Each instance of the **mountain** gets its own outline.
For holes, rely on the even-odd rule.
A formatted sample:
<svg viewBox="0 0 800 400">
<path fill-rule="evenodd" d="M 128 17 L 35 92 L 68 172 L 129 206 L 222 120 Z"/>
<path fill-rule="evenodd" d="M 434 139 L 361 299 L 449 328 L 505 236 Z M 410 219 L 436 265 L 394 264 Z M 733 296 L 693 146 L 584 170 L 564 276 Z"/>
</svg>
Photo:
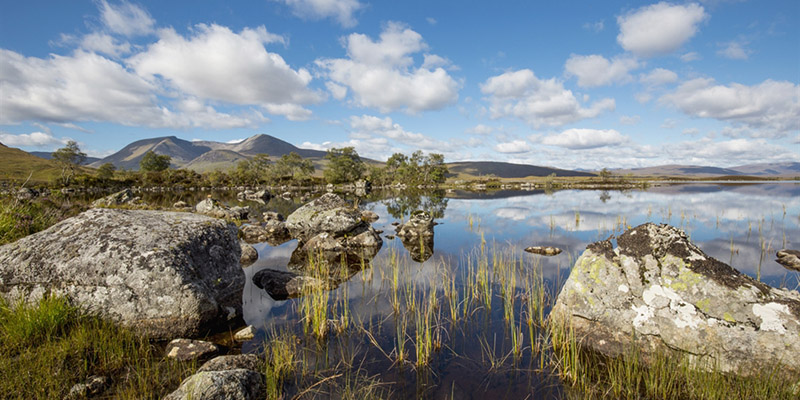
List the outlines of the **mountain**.
<svg viewBox="0 0 800 400">
<path fill-rule="evenodd" d="M 560 177 L 566 177 L 597 176 L 593 173 L 567 170 L 538 166 L 522 164 L 516 164 L 501 162 L 477 161 L 469 161 L 467 162 L 456 162 L 447 164 L 448 169 L 451 176 L 474 177 L 493 175 L 499 178 L 523 178 L 531 176 L 547 176 L 551 174 L 555 174 Z"/>
<path fill-rule="evenodd" d="M 158 154 L 171 156 L 173 167 L 191 168 L 199 172 L 209 171 L 213 169 L 227 169 L 240 160 L 260 154 L 266 154 L 272 157 L 277 157 L 294 152 L 305 158 L 320 159 L 324 157 L 327 152 L 299 148 L 287 142 L 265 134 L 258 134 L 237 143 L 226 143 L 211 141 L 198 141 L 190 142 L 173 136 L 139 140 L 128 145 L 118 152 L 98 161 L 93 162 L 90 166 L 97 167 L 109 161 L 119 168 L 134 170 L 139 170 L 139 162 L 146 152 L 152 151 Z M 223 152 L 212 154 L 205 158 L 194 161 L 209 152 Z M 231 161 L 229 165 L 225 160 Z"/>
<path fill-rule="evenodd" d="M 703 178 L 721 176 L 747 176 L 770 177 L 791 177 L 800 176 L 800 163 L 796 162 L 787 162 L 783 163 L 763 163 L 723 168 L 708 166 L 680 165 L 665 165 L 641 168 L 625 169 L 612 170 L 612 172 L 618 175 L 632 174 L 636 176 L 663 176 L 686 177 L 698 177 Z"/>
<path fill-rule="evenodd" d="M 8 147 L 0 143 L 0 180 L 16 180 L 22 182 L 26 180 L 30 176 L 31 181 L 41 182 L 50 181 L 59 177 L 61 172 L 60 168 L 55 162 L 38 157 L 19 149 Z"/>
<path fill-rule="evenodd" d="M 209 172 L 215 170 L 226 170 L 240 162 L 240 161 L 249 159 L 249 157 L 231 150 L 212 150 L 202 154 L 183 166 L 183 168 L 190 169 L 200 173 Z"/>
<path fill-rule="evenodd" d="M 42 158 L 47 160 L 51 160 L 52 158 L 52 152 L 44 152 L 36 151 L 34 152 L 29 152 L 29 154 L 31 154 L 37 157 Z M 94 157 L 89 157 L 87 156 L 85 161 L 82 165 L 88 165 L 95 162 L 100 160 L 100 158 Z"/>
</svg>

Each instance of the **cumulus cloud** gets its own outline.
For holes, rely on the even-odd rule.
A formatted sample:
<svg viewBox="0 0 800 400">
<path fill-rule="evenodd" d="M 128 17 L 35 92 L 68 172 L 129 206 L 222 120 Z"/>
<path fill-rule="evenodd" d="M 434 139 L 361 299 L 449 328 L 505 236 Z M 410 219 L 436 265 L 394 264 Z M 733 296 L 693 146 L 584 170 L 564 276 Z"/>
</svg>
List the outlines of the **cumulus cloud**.
<svg viewBox="0 0 800 400">
<path fill-rule="evenodd" d="M 619 118 L 620 124 L 627 125 L 635 125 L 639 123 L 641 119 L 639 115 L 631 116 L 624 115 Z"/>
<path fill-rule="evenodd" d="M 48 132 L 33 132 L 29 134 L 20 134 L 16 135 L 8 133 L 0 132 L 0 142 L 8 146 L 17 147 L 27 146 L 28 147 L 41 147 L 66 144 L 69 139 L 65 138 L 57 138 Z"/>
<path fill-rule="evenodd" d="M 467 133 L 479 135 L 487 135 L 492 133 L 495 129 L 492 127 L 483 124 L 479 124 L 475 126 L 466 130 Z"/>
<path fill-rule="evenodd" d="M 578 78 L 578 85 L 582 87 L 592 87 L 608 85 L 614 83 L 624 83 L 631 80 L 630 71 L 639 67 L 639 63 L 635 58 L 627 57 L 615 57 L 611 61 L 600 55 L 592 55 L 584 56 L 572 54 L 565 64 L 565 72 L 567 77 L 574 76 Z"/>
<path fill-rule="evenodd" d="M 701 58 L 699 54 L 695 52 L 689 52 L 685 53 L 680 56 L 681 61 L 685 62 L 689 62 L 698 60 Z"/>
<path fill-rule="evenodd" d="M 660 68 L 656 68 L 645 74 L 640 74 L 639 78 L 640 82 L 648 86 L 653 87 L 677 82 L 678 78 L 677 74 L 674 72 L 666 69 Z"/>
<path fill-rule="evenodd" d="M 192 37 L 185 38 L 171 29 L 159 30 L 159 40 L 144 51 L 130 58 L 129 62 L 139 75 L 151 82 L 158 82 L 160 77 L 164 84 L 187 94 L 201 98 L 241 105 L 260 105 L 270 113 L 283 115 L 291 119 L 301 119 L 310 114 L 301 106 L 319 101 L 321 96 L 307 87 L 312 78 L 306 69 L 293 70 L 280 55 L 268 52 L 264 46 L 271 43 L 283 43 L 283 37 L 268 32 L 263 26 L 253 29 L 245 28 L 239 33 L 235 33 L 228 28 L 214 24 L 210 25 L 199 24 L 194 28 Z"/>
<path fill-rule="evenodd" d="M 370 139 L 376 136 L 381 136 L 413 147 L 417 149 L 434 150 L 442 147 L 441 142 L 430 138 L 422 134 L 407 131 L 399 124 L 393 122 L 391 118 L 387 117 L 383 118 L 369 115 L 364 115 L 360 116 L 350 116 L 351 136 L 360 139 Z"/>
<path fill-rule="evenodd" d="M 293 14 L 301 18 L 313 20 L 318 20 L 328 18 L 333 18 L 344 27 L 352 27 L 356 25 L 357 21 L 354 14 L 365 6 L 357 0 L 272 0 L 285 4 L 291 9 Z"/>
<path fill-rule="evenodd" d="M 544 80 L 538 79 L 530 68 L 516 71 L 510 71 L 490 78 L 481 85 L 481 91 L 486 95 L 490 105 L 489 110 L 493 118 L 510 117 L 519 118 L 534 127 L 549 126 L 558 126 L 588 118 L 593 118 L 605 111 L 611 111 L 615 109 L 615 103 L 613 99 L 605 98 L 593 103 L 587 108 L 582 106 L 581 103 L 571 91 L 564 88 L 563 83 L 553 78 Z"/>
<path fill-rule="evenodd" d="M 600 21 L 592 22 L 588 22 L 583 24 L 583 29 L 592 31 L 596 33 L 598 33 L 604 30 L 604 22 L 605 21 L 601 20 Z"/>
<path fill-rule="evenodd" d="M 698 78 L 683 83 L 673 92 L 661 97 L 662 102 L 673 105 L 688 115 L 704 118 L 710 118 L 744 124 L 751 128 L 760 130 L 759 135 L 779 137 L 800 129 L 800 85 L 785 81 L 767 80 L 759 84 L 751 86 L 735 83 L 728 85 L 718 85 L 710 78 Z"/>
<path fill-rule="evenodd" d="M 629 139 L 617 131 L 612 129 L 603 130 L 593 129 L 569 129 L 557 134 L 545 136 L 541 140 L 542 144 L 562 147 L 564 148 L 581 150 L 609 146 L 614 146 L 624 143 Z"/>
<path fill-rule="evenodd" d="M 101 0 L 99 4 L 102 22 L 111 32 L 127 36 L 144 35 L 152 33 L 155 21 L 146 10 L 136 5 L 123 1 L 118 4 L 110 4 L 105 0 Z"/>
<path fill-rule="evenodd" d="M 376 108 L 382 112 L 389 112 L 402 110 L 412 113 L 440 109 L 455 102 L 458 98 L 459 85 L 441 66 L 425 65 L 415 68 L 412 55 L 428 49 L 420 34 L 399 23 L 392 22 L 388 24 L 381 34 L 379 40 L 375 41 L 366 35 L 353 33 L 344 40 L 348 58 L 336 59 L 321 59 L 316 61 L 317 65 L 324 70 L 327 78 L 338 86 L 348 88 L 353 95 L 355 103 L 361 106 Z M 436 56 L 426 55 L 426 59 L 439 63 L 446 59 Z"/>
<path fill-rule="evenodd" d="M 524 140 L 514 140 L 514 141 L 499 143 L 494 147 L 495 151 L 502 153 L 511 154 L 523 153 L 531 151 L 532 147 Z"/>
<path fill-rule="evenodd" d="M 738 60 L 744 60 L 748 59 L 751 52 L 748 48 L 747 50 L 742 43 L 737 41 L 730 41 L 732 42 L 725 43 L 721 49 L 717 51 L 718 55 L 726 58 Z"/>
<path fill-rule="evenodd" d="M 694 3 L 683 5 L 676 5 L 663 2 L 639 8 L 625 15 L 619 16 L 617 20 L 620 30 L 616 40 L 625 49 L 639 56 L 648 57 L 666 54 L 676 51 L 698 31 L 698 25 L 708 17 L 703 7 Z"/>
</svg>

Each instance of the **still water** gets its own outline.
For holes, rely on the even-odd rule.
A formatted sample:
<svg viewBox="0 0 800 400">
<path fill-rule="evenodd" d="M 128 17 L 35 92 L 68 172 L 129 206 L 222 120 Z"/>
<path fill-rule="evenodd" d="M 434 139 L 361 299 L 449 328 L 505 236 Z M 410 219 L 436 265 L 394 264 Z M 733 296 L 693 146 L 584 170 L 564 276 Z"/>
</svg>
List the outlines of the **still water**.
<svg viewBox="0 0 800 400">
<path fill-rule="evenodd" d="M 537 339 L 525 338 L 520 359 L 507 357 L 513 347 L 503 316 L 503 305 L 497 297 L 463 318 L 467 323 L 442 323 L 439 338 L 442 348 L 434 353 L 428 368 L 403 368 L 397 360 L 398 335 L 407 337 L 411 363 L 414 359 L 414 322 L 400 331 L 391 296 L 393 269 L 400 269 L 400 284 L 407 292 L 446 294 L 447 285 L 466 287 L 484 248 L 487 254 L 500 254 L 540 273 L 550 299 L 555 296 L 573 264 L 589 243 L 622 233 L 626 229 L 646 222 L 665 223 L 682 228 L 703 251 L 749 275 L 774 286 L 798 289 L 798 273 L 786 270 L 774 261 L 776 251 L 785 248 L 800 248 L 800 183 L 763 183 L 751 184 L 697 183 L 659 186 L 641 191 L 566 190 L 547 193 L 543 191 L 502 191 L 487 193 L 452 191 L 412 196 L 388 192 L 360 200 L 361 207 L 376 212 L 380 218 L 372 225 L 383 232 L 384 245 L 374 259 L 331 293 L 330 302 L 347 308 L 354 328 L 344 335 L 325 341 L 324 366 L 339 365 L 345 358 L 363 374 L 381 383 L 398 398 L 487 398 L 564 397 L 564 390 L 533 349 Z M 280 245 L 256 244 L 260 259 L 245 270 L 248 277 L 243 297 L 245 322 L 260 329 L 260 335 L 243 346 L 243 351 L 260 351 L 264 338 L 283 328 L 303 335 L 299 299 L 276 301 L 251 281 L 260 269 L 285 270 L 297 243 L 292 241 Z M 394 233 L 393 222 L 403 222 L 416 209 L 425 209 L 435 216 L 433 251 L 412 257 L 418 248 L 407 249 L 399 238 L 387 238 Z M 564 252 L 551 258 L 521 252 L 523 248 L 534 245 L 557 246 Z M 286 215 L 300 204 L 285 200 L 274 200 L 265 205 L 252 204 L 260 210 L 276 209 Z M 516 323 L 522 327 L 523 305 L 517 305 Z M 515 284 L 518 290 L 524 289 L 523 278 Z M 494 298 L 502 290 L 494 283 Z M 436 310 L 447 309 L 443 299 Z"/>
</svg>

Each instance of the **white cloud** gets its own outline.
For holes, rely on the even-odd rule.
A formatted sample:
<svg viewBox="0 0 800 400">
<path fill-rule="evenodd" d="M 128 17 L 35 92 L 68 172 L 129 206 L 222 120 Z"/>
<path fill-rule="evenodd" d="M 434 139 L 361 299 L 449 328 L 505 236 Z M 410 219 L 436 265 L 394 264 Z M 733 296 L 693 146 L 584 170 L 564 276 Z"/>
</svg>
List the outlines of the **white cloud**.
<svg viewBox="0 0 800 400">
<path fill-rule="evenodd" d="M 662 97 L 661 101 L 675 106 L 685 113 L 697 117 L 742 123 L 752 128 L 761 130 L 760 135 L 778 137 L 783 136 L 789 132 L 800 129 L 800 86 L 790 82 L 767 80 L 754 86 L 750 86 L 734 83 L 727 85 L 716 85 L 712 79 L 698 78 L 683 83 L 673 92 Z"/>
<path fill-rule="evenodd" d="M 160 29 L 158 42 L 152 44 L 144 51 L 130 58 L 129 62 L 136 72 L 151 82 L 161 82 L 184 93 L 204 99 L 219 101 L 240 105 L 258 105 L 264 107 L 268 112 L 289 117 L 308 114 L 308 110 L 302 110 L 302 106 L 319 101 L 320 95 L 309 89 L 308 85 L 312 78 L 310 73 L 304 69 L 293 70 L 280 55 L 266 51 L 265 44 L 284 42 L 282 37 L 270 33 L 262 26 L 255 29 L 245 28 L 238 34 L 223 26 L 199 24 L 195 26 L 192 37 L 185 38 L 171 29 Z"/>
<path fill-rule="evenodd" d="M 666 69 L 660 68 L 656 68 L 645 74 L 640 74 L 639 78 L 640 82 L 646 85 L 651 87 L 660 86 L 666 84 L 677 82 L 678 78 L 677 74 L 674 72 Z"/>
<path fill-rule="evenodd" d="M 352 136 L 358 139 L 369 139 L 373 138 L 377 135 L 403 143 L 417 149 L 436 150 L 442 147 L 442 143 L 436 140 L 430 138 L 422 134 L 406 131 L 400 124 L 394 123 L 390 117 L 380 118 L 375 116 L 365 115 L 359 116 L 350 116 L 350 123 Z"/>
<path fill-rule="evenodd" d="M 301 18 L 313 20 L 318 20 L 328 18 L 333 18 L 344 27 L 352 27 L 356 25 L 357 21 L 354 14 L 364 6 L 357 0 L 274 0 L 285 4 L 292 10 L 293 14 Z"/>
<path fill-rule="evenodd" d="M 632 116 L 622 115 L 619 120 L 621 125 L 635 125 L 639 123 L 641 119 L 639 115 Z"/>
<path fill-rule="evenodd" d="M 437 24 L 437 20 L 435 18 L 431 17 L 427 17 L 426 20 L 430 25 L 435 25 Z"/>
<path fill-rule="evenodd" d="M 696 128 L 687 128 L 682 131 L 682 134 L 692 136 L 697 135 L 700 133 L 698 129 Z"/>
<path fill-rule="evenodd" d="M 800 144 L 800 134 L 799 134 L 794 138 L 795 139 L 791 142 L 795 144 Z"/>
<path fill-rule="evenodd" d="M 578 85 L 582 87 L 593 87 L 607 85 L 614 83 L 624 83 L 632 80 L 628 72 L 641 66 L 635 58 L 627 57 L 615 57 L 611 61 L 600 55 L 592 55 L 584 56 L 572 54 L 565 64 L 566 77 L 576 76 L 578 79 Z"/>
<path fill-rule="evenodd" d="M 487 135 L 492 133 L 495 129 L 492 127 L 483 124 L 479 124 L 467 130 L 466 133 L 481 135 Z"/>
<path fill-rule="evenodd" d="M 627 141 L 627 137 L 612 129 L 603 130 L 591 129 L 570 129 L 557 134 L 545 136 L 541 140 L 542 144 L 562 147 L 570 149 L 588 149 L 600 147 L 621 145 Z"/>
<path fill-rule="evenodd" d="M 683 62 L 689 62 L 698 60 L 701 58 L 699 54 L 695 52 L 688 52 L 686 53 L 681 55 L 680 58 Z"/>
<path fill-rule="evenodd" d="M 52 55 L 48 58 L 25 57 L 12 51 L 0 49 L 0 124 L 14 124 L 26 121 L 39 121 L 62 124 L 71 124 L 82 121 L 95 121 L 112 122 L 126 125 L 156 127 L 242 127 L 252 125 L 252 119 L 217 112 L 209 107 L 200 107 L 178 100 L 175 111 L 159 104 L 155 94 L 159 90 L 156 85 L 128 71 L 124 66 L 97 54 L 78 50 L 71 56 Z"/>
<path fill-rule="evenodd" d="M 598 33 L 604 30 L 604 22 L 605 21 L 601 20 L 600 21 L 592 22 L 588 22 L 582 25 L 583 29 L 589 30 Z"/>
<path fill-rule="evenodd" d="M 646 91 L 644 92 L 639 92 L 634 94 L 634 97 L 636 101 L 642 104 L 644 104 L 650 101 L 653 97 L 652 93 Z"/>
<path fill-rule="evenodd" d="M 8 133 L 0 132 L 0 142 L 8 146 L 17 147 L 23 146 L 36 147 L 41 147 L 66 144 L 69 139 L 65 138 L 56 138 L 48 132 L 33 132 L 29 134 L 22 134 L 16 135 Z"/>
<path fill-rule="evenodd" d="M 621 30 L 617 38 L 618 43 L 625 49 L 639 56 L 647 57 L 671 53 L 679 48 L 697 32 L 699 23 L 708 17 L 702 6 L 694 3 L 683 5 L 675 5 L 664 2 L 642 7 L 616 19 Z"/>
<path fill-rule="evenodd" d="M 515 141 L 500 143 L 494 147 L 495 151 L 502 153 L 511 154 L 523 153 L 531 151 L 532 147 L 524 140 L 513 140 Z"/>
<path fill-rule="evenodd" d="M 584 108 L 572 92 L 564 88 L 563 83 L 553 78 L 545 80 L 538 79 L 530 69 L 525 69 L 516 71 L 511 71 L 489 78 L 485 83 L 481 84 L 481 91 L 489 97 L 491 118 L 516 117 L 537 128 L 541 126 L 558 126 L 597 116 L 603 112 L 614 110 L 615 104 L 613 99 L 605 98 L 591 104 L 588 108 Z"/>
<path fill-rule="evenodd" d="M 724 43 L 724 47 L 717 51 L 717 54 L 721 56 L 726 58 L 740 60 L 744 60 L 748 59 L 751 52 L 748 48 L 747 50 L 742 43 L 736 41 L 732 41 L 725 44 Z"/>
<path fill-rule="evenodd" d="M 126 36 L 145 35 L 152 32 L 155 22 L 148 12 L 140 7 L 125 1 L 115 5 L 110 4 L 105 0 L 101 0 L 99 4 L 102 22 L 111 32 L 121 34 Z"/>
<path fill-rule="evenodd" d="M 80 47 L 88 51 L 101 53 L 116 58 L 129 53 L 131 49 L 130 43 L 125 42 L 121 42 L 110 35 L 102 33 L 94 32 L 84 36 L 81 40 Z"/>
<path fill-rule="evenodd" d="M 348 36 L 345 44 L 349 59 L 321 59 L 316 61 L 317 65 L 326 71 L 326 77 L 336 84 L 350 89 L 357 104 L 364 107 L 373 107 L 383 112 L 404 110 L 411 113 L 440 109 L 455 102 L 458 98 L 459 85 L 441 66 L 435 67 L 427 65 L 417 68 L 413 66 L 414 62 L 412 55 L 428 49 L 420 34 L 399 23 L 388 23 L 377 42 L 365 35 L 355 33 Z M 426 59 L 437 61 L 445 59 L 432 55 L 426 55 Z"/>
</svg>

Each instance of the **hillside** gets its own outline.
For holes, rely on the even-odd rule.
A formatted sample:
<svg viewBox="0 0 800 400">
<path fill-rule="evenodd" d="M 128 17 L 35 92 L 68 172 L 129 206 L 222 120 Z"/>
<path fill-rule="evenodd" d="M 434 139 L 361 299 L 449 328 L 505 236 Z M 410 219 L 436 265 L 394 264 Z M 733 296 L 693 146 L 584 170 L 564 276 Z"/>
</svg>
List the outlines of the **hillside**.
<svg viewBox="0 0 800 400">
<path fill-rule="evenodd" d="M 19 149 L 8 147 L 0 143 L 0 180 L 15 180 L 21 183 L 27 179 L 31 174 L 31 181 L 36 182 L 47 182 L 58 178 L 61 172 L 60 168 L 52 161 L 37 157 Z"/>
<path fill-rule="evenodd" d="M 199 173 L 209 172 L 215 170 L 226 170 L 236 165 L 241 161 L 249 159 L 250 158 L 238 152 L 227 150 L 211 150 L 197 157 L 182 167 L 184 168 L 193 170 Z"/>
<path fill-rule="evenodd" d="M 796 162 L 787 162 L 785 163 L 763 163 L 723 168 L 708 166 L 680 165 L 665 165 L 641 168 L 625 169 L 612 170 L 612 172 L 618 175 L 622 175 L 631 174 L 644 177 L 651 176 L 695 177 L 702 178 L 726 176 L 788 177 L 800 176 L 800 163 Z"/>
<path fill-rule="evenodd" d="M 449 177 L 468 178 L 487 177 L 485 176 L 493 175 L 498 178 L 513 178 L 517 179 L 534 176 L 547 176 L 553 174 L 560 177 L 586 177 L 597 176 L 593 173 L 558 169 L 554 168 L 522 164 L 516 164 L 501 162 L 477 161 L 462 162 L 448 163 Z"/>
<path fill-rule="evenodd" d="M 191 142 L 172 136 L 140 140 L 129 144 L 119 151 L 89 165 L 96 168 L 105 163 L 109 162 L 115 165 L 118 169 L 139 170 L 139 162 L 146 152 L 152 151 L 158 154 L 170 155 L 174 167 L 181 167 L 197 157 L 211 150 L 210 148 L 203 146 L 198 146 Z"/>
<path fill-rule="evenodd" d="M 33 152 L 29 152 L 29 154 L 34 155 L 34 156 L 48 160 L 52 160 L 52 152 L 47 152 L 35 151 Z M 100 160 L 100 158 L 94 157 L 89 157 L 87 156 L 85 161 L 82 165 L 88 165 L 95 162 Z"/>
</svg>

